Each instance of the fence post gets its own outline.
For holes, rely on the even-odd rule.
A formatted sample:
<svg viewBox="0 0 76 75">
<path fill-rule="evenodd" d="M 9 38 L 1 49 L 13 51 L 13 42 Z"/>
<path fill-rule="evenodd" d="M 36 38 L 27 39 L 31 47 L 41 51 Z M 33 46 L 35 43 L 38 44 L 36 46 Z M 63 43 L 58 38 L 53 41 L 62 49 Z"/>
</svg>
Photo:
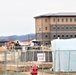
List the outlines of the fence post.
<svg viewBox="0 0 76 75">
<path fill-rule="evenodd" d="M 70 49 L 69 52 L 69 56 L 68 67 L 68 75 L 69 75 L 70 65 Z"/>
<path fill-rule="evenodd" d="M 32 62 L 32 68 L 33 66 L 34 56 L 34 52 L 35 52 L 33 49 L 33 53 Z"/>
<path fill-rule="evenodd" d="M 60 50 L 58 48 L 59 52 L 58 51 L 59 59 L 59 75 L 60 75 L 60 69 L 61 71 L 60 64 Z"/>
<path fill-rule="evenodd" d="M 11 56 L 10 63 L 10 75 L 13 73 L 11 73 L 11 69 L 12 57 L 12 49 L 10 52 Z"/>
<path fill-rule="evenodd" d="M 25 66 L 26 60 L 26 53 L 27 51 L 25 49 L 25 55 L 24 66 L 24 73 L 25 71 L 26 65 Z M 24 74 L 25 75 L 25 73 Z"/>
<path fill-rule="evenodd" d="M 14 65 L 15 63 L 15 47 L 14 49 Z"/>
<path fill-rule="evenodd" d="M 49 61 L 49 50 L 48 52 L 48 63 Z"/>
<path fill-rule="evenodd" d="M 42 63 L 42 75 L 43 75 L 43 67 L 44 69 L 43 64 L 43 60 Z M 43 53 L 44 55 L 44 51 L 43 49 Z"/>
<path fill-rule="evenodd" d="M 55 65 L 56 61 L 56 49 L 54 52 L 54 75 L 55 75 L 55 67 L 56 63 Z"/>
<path fill-rule="evenodd" d="M 5 51 L 4 54 L 4 75 L 7 75 L 6 67 L 7 65 L 7 51 Z"/>
</svg>

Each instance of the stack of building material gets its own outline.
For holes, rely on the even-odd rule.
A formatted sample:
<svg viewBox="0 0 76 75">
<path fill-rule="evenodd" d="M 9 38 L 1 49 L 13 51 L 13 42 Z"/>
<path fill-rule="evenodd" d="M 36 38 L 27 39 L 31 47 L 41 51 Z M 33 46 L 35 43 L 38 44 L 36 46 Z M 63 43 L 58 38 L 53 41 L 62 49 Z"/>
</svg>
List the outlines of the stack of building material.
<svg viewBox="0 0 76 75">
<path fill-rule="evenodd" d="M 6 67 L 7 72 L 8 71 L 16 71 L 14 72 L 18 71 L 22 72 L 23 71 L 29 71 L 30 69 L 30 67 L 28 66 L 20 65 L 19 64 L 17 68 L 17 65 L 10 65 L 12 66 L 8 65 Z"/>
<path fill-rule="evenodd" d="M 41 49 L 44 50 L 51 50 L 51 48 L 46 46 L 43 46 L 42 44 Z"/>
<path fill-rule="evenodd" d="M 39 64 L 39 68 L 52 68 L 52 64 L 50 63 L 41 63 L 43 64 Z"/>
<path fill-rule="evenodd" d="M 52 62 L 38 62 L 34 61 L 30 63 L 32 67 L 34 65 L 38 66 L 38 68 L 52 68 Z"/>
</svg>

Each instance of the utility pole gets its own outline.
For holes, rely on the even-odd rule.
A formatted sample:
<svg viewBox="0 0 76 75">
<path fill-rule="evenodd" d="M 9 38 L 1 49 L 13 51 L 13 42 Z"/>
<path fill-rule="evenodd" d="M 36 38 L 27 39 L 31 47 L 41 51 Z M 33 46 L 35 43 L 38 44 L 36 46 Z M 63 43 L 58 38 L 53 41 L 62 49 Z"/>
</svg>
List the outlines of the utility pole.
<svg viewBox="0 0 76 75">
<path fill-rule="evenodd" d="M 58 35 L 57 34 L 57 16 L 56 19 L 56 40 Z"/>
</svg>

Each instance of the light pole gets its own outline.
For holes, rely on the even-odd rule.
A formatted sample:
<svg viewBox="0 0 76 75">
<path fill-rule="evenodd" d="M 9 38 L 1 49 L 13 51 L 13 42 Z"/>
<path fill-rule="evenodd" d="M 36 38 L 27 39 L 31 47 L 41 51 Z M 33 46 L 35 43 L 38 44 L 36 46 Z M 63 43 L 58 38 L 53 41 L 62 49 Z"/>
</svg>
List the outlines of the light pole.
<svg viewBox="0 0 76 75">
<path fill-rule="evenodd" d="M 56 40 L 58 35 L 57 34 L 57 16 L 56 19 Z"/>
</svg>

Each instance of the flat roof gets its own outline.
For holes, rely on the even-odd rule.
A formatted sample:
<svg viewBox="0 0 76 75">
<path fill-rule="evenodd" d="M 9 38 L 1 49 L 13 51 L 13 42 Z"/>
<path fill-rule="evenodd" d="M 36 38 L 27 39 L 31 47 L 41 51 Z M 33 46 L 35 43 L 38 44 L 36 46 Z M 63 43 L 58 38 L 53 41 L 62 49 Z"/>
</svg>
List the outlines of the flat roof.
<svg viewBox="0 0 76 75">
<path fill-rule="evenodd" d="M 50 13 L 42 15 L 40 15 L 33 18 L 44 17 L 72 17 L 72 16 L 76 17 L 76 12 L 60 12 L 58 13 Z"/>
</svg>

